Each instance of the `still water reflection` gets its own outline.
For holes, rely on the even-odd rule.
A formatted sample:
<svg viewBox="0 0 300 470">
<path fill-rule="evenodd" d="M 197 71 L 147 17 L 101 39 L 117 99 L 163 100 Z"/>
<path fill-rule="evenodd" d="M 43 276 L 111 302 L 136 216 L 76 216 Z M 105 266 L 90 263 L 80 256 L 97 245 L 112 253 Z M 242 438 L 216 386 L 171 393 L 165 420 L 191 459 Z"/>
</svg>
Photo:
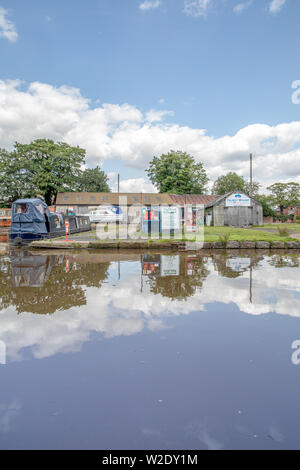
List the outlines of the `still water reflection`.
<svg viewBox="0 0 300 470">
<path fill-rule="evenodd" d="M 300 254 L 295 252 L 273 254 L 258 252 L 222 253 L 192 255 L 82 252 L 68 254 L 15 249 L 1 256 L 0 287 L 0 448 L 42 448 L 157 449 L 300 448 L 299 417 L 300 365 L 293 364 L 291 343 L 300 338 Z"/>
</svg>

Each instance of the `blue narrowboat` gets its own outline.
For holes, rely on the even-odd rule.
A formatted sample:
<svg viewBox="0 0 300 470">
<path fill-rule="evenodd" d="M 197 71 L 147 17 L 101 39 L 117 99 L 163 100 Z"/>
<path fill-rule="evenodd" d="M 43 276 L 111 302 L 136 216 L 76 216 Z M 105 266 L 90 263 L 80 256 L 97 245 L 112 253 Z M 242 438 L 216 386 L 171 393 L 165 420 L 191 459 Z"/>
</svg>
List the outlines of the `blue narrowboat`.
<svg viewBox="0 0 300 470">
<path fill-rule="evenodd" d="M 91 230 L 91 224 L 88 216 L 66 215 L 58 213 L 50 213 L 49 209 L 46 203 L 40 199 L 19 199 L 12 204 L 10 240 L 13 244 L 19 245 L 28 243 L 35 240 L 46 239 L 63 236 L 65 233 L 65 222 L 69 221 L 70 233 L 77 233 Z"/>
</svg>

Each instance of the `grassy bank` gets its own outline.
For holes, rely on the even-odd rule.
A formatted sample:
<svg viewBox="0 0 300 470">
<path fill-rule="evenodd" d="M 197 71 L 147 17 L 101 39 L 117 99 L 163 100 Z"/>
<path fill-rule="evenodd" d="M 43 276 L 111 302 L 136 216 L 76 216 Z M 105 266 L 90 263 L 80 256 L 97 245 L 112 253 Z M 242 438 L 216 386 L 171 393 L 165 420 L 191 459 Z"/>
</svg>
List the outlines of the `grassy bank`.
<svg viewBox="0 0 300 470">
<path fill-rule="evenodd" d="M 275 227 L 276 232 L 271 232 L 260 230 L 252 229 L 248 229 L 229 227 L 205 227 L 204 232 L 205 241 L 212 242 L 219 241 L 221 237 L 228 236 L 228 241 L 264 241 L 272 243 L 274 241 L 278 241 L 285 242 L 294 240 L 291 236 L 280 236 Z M 275 228 L 272 225 L 271 228 Z"/>
<path fill-rule="evenodd" d="M 238 228 L 230 227 L 204 227 L 204 241 L 209 242 L 217 242 L 226 239 L 226 241 L 237 241 L 241 242 L 246 241 L 254 241 L 252 242 L 265 241 L 271 243 L 275 241 L 286 242 L 296 240 L 288 235 L 282 236 L 278 233 L 276 227 L 271 225 L 270 228 L 274 229 L 274 232 L 263 230 L 264 227 L 260 227 L 262 230 Z M 83 233 L 72 235 L 72 240 L 77 241 L 85 240 L 88 241 L 105 241 L 105 239 L 98 239 L 95 231 Z M 154 238 L 153 239 L 149 239 L 150 243 L 165 242 L 169 242 L 170 240 L 163 237 L 159 240 Z M 195 241 L 195 235 L 191 233 L 187 236 L 182 238 L 182 241 Z M 141 239 L 141 234 L 136 234 L 136 236 L 140 236 L 140 241 L 148 239 Z M 107 242 L 114 241 L 111 239 L 106 239 Z M 126 241 L 124 232 L 123 234 L 123 240 Z M 296 230 L 292 229 L 295 233 Z M 120 240 L 122 242 L 122 236 Z M 269 226 L 265 227 L 269 228 Z M 176 240 L 175 236 L 174 240 Z"/>
<path fill-rule="evenodd" d="M 284 228 L 290 232 L 291 233 L 300 233 L 300 223 L 281 223 L 279 224 L 266 224 L 260 227 L 260 228 L 264 228 L 270 230 L 270 229 L 273 230 L 277 231 L 277 227 Z"/>
</svg>

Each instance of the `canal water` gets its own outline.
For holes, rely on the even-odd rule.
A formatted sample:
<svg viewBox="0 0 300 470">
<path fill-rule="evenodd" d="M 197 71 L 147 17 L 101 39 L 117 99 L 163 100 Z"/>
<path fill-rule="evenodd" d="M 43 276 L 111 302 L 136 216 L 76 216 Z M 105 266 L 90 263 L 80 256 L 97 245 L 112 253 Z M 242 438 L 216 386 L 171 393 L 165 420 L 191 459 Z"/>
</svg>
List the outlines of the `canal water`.
<svg viewBox="0 0 300 470">
<path fill-rule="evenodd" d="M 183 254 L 122 252 L 36 252 L 25 249 L 1 250 L 0 290 L 1 306 L 0 317 L 0 449 L 296 449 L 300 447 L 300 254 L 296 252 L 270 254 L 257 252 Z"/>
</svg>

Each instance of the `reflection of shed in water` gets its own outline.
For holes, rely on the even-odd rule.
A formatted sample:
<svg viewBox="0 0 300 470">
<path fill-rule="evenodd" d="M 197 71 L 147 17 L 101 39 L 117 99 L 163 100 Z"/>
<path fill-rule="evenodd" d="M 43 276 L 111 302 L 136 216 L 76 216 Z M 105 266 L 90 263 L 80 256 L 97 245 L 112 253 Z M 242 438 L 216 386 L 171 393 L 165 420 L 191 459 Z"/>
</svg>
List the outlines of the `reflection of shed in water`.
<svg viewBox="0 0 300 470">
<path fill-rule="evenodd" d="M 34 287 L 42 287 L 43 285 L 48 279 L 52 268 L 55 264 L 55 257 L 50 257 L 46 255 L 32 255 L 24 256 L 24 252 L 21 252 L 17 255 L 13 255 L 11 259 L 12 279 L 14 287 L 23 287 L 27 286 Z"/>
<path fill-rule="evenodd" d="M 143 275 L 152 275 L 154 274 L 159 275 L 160 273 L 160 269 L 161 255 L 159 254 L 143 254 L 142 257 L 142 271 Z"/>
</svg>

